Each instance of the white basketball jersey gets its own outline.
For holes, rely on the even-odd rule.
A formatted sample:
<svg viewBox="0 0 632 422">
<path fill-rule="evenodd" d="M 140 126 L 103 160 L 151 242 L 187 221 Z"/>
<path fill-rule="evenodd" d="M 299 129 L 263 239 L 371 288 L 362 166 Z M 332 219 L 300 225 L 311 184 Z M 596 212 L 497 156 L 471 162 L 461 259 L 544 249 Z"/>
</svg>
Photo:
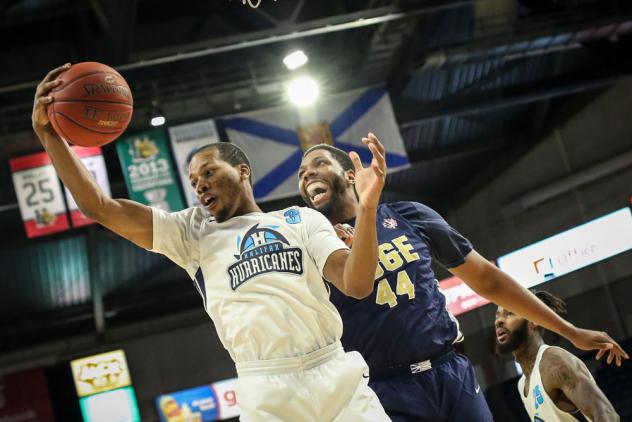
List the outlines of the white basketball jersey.
<svg viewBox="0 0 632 422">
<path fill-rule="evenodd" d="M 530 376 L 529 389 L 527 396 L 524 396 L 524 389 L 526 378 L 524 373 L 518 382 L 518 390 L 526 410 L 533 422 L 577 422 L 578 419 L 571 414 L 558 408 L 547 394 L 542 381 L 540 373 L 540 361 L 545 350 L 552 346 L 544 344 L 540 346 L 537 354 L 532 372 Z"/>
<path fill-rule="evenodd" d="M 329 295 L 322 276 L 325 263 L 331 252 L 347 248 L 337 236 L 330 223 L 322 214 L 309 208 L 295 207 L 268 213 L 255 212 L 231 218 L 221 223 L 209 218 L 201 208 L 196 207 L 173 213 L 153 208 L 153 251 L 165 255 L 188 272 L 201 295 L 207 312 L 214 322 L 219 337 L 235 362 L 243 362 L 300 356 L 329 345 L 340 339 L 342 332 L 342 323 L 338 312 L 328 299 Z"/>
</svg>

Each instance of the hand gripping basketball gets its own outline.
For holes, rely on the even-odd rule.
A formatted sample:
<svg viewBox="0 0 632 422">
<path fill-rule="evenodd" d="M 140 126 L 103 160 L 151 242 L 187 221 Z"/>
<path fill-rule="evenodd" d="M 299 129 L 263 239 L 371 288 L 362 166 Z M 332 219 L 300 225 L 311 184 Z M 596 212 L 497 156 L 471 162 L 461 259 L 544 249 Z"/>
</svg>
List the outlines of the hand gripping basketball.
<svg viewBox="0 0 632 422">
<path fill-rule="evenodd" d="M 48 123 L 42 114 L 41 106 L 45 105 L 49 121 L 59 136 L 76 145 L 89 146 L 99 146 L 114 141 L 125 131 L 131 119 L 133 108 L 133 98 L 128 85 L 121 75 L 113 69 L 103 64 L 94 62 L 85 62 L 72 65 L 65 65 L 50 72 L 38 87 L 33 117 L 34 126 Z"/>
</svg>

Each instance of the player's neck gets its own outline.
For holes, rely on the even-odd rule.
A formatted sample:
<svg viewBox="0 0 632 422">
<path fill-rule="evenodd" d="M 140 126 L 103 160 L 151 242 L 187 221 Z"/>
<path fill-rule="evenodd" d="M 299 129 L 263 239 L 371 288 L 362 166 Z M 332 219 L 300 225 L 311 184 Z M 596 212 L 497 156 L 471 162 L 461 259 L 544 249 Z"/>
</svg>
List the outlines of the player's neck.
<svg viewBox="0 0 632 422">
<path fill-rule="evenodd" d="M 527 378 L 531 375 L 540 346 L 544 344 L 544 343 L 541 337 L 537 336 L 525 342 L 517 349 L 513 353 L 516 360 L 520 365 Z"/>
</svg>

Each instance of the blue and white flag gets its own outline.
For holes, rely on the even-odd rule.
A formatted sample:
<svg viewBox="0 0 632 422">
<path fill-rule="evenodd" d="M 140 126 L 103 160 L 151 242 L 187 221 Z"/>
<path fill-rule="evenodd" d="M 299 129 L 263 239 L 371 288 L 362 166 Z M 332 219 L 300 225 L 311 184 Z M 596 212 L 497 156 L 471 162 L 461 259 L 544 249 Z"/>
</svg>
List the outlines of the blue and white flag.
<svg viewBox="0 0 632 422">
<path fill-rule="evenodd" d="M 346 151 L 356 151 L 366 165 L 371 159 L 371 153 L 361 140 L 370 132 L 374 133 L 385 146 L 389 172 L 395 170 L 407 167 L 409 162 L 394 114 L 388 93 L 383 87 L 366 90 L 360 90 L 329 97 L 320 101 L 316 107 L 299 109 L 287 107 L 263 110 L 226 117 L 223 121 L 229 140 L 242 148 L 251 160 L 254 194 L 257 201 L 272 200 L 297 195 L 298 189 L 297 173 L 304 150 L 315 144 L 328 143 Z"/>
</svg>

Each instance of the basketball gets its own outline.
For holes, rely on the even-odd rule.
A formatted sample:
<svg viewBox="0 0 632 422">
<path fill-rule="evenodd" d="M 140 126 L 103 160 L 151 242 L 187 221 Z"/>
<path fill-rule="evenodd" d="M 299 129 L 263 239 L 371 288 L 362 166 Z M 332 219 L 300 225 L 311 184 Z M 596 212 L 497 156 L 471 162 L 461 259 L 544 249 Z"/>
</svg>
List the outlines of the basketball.
<svg viewBox="0 0 632 422">
<path fill-rule="evenodd" d="M 130 88 L 124 78 L 114 69 L 106 65 L 95 62 L 81 62 L 73 65 L 59 76 L 61 84 L 50 92 L 54 100 L 47 108 L 47 112 L 52 125 L 55 130 L 60 136 L 73 144 L 83 146 L 100 146 L 111 142 L 118 138 L 126 129 L 131 119 L 133 110 L 133 100 Z"/>
</svg>

